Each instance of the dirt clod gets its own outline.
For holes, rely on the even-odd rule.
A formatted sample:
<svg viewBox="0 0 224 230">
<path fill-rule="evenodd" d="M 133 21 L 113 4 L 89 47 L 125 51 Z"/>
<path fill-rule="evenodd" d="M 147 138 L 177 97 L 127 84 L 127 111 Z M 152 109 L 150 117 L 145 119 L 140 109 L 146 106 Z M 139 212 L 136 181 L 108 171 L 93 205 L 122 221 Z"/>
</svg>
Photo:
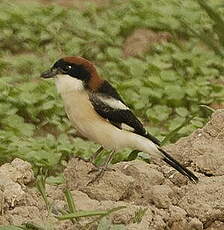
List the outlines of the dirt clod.
<svg viewBox="0 0 224 230">
<path fill-rule="evenodd" d="M 51 207 L 50 214 L 48 211 L 42 198 L 35 187 L 29 186 L 34 179 L 33 173 L 30 163 L 17 159 L 0 167 L 0 225 L 19 224 L 30 222 L 43 226 L 54 226 L 54 229 L 79 229 L 92 220 L 88 218 L 81 218 L 78 223 L 74 224 L 70 221 L 58 221 L 54 215 L 61 215 L 61 211 L 67 208 L 63 193 L 65 186 L 71 191 L 77 210 L 102 210 L 114 208 L 120 206 L 126 206 L 126 208 L 111 214 L 110 218 L 112 223 L 125 225 L 127 230 L 141 230 L 145 229 L 156 230 L 220 230 L 224 229 L 224 115 L 224 111 L 220 110 L 213 114 L 212 118 L 204 128 L 196 130 L 193 134 L 180 140 L 175 144 L 170 145 L 165 148 L 176 158 L 186 166 L 193 170 L 200 180 L 198 184 L 193 184 L 168 166 L 162 163 L 158 164 L 153 163 L 149 164 L 138 160 L 127 162 L 122 162 L 111 166 L 112 170 L 106 171 L 103 177 L 93 183 L 89 183 L 95 175 L 94 171 L 96 167 L 90 163 L 77 158 L 71 159 L 64 173 L 66 185 L 45 185 Z M 93 225 L 92 229 L 97 229 L 97 225 Z"/>
<path fill-rule="evenodd" d="M 167 32 L 156 32 L 149 29 L 136 29 L 126 40 L 123 47 L 123 52 L 125 56 L 135 56 L 140 55 L 151 49 L 153 45 L 164 42 L 170 41 L 172 38 L 171 34 L 170 34 Z"/>
</svg>

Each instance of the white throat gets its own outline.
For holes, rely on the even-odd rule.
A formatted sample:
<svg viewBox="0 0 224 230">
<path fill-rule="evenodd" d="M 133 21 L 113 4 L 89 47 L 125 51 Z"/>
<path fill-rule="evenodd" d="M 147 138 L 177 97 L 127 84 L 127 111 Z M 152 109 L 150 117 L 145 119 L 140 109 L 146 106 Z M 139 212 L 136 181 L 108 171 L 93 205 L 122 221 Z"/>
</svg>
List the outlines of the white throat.
<svg viewBox="0 0 224 230">
<path fill-rule="evenodd" d="M 57 75 L 56 78 L 56 85 L 58 93 L 63 94 L 68 93 L 74 91 L 80 91 L 84 89 L 82 81 L 76 78 L 74 78 L 68 75 Z"/>
</svg>

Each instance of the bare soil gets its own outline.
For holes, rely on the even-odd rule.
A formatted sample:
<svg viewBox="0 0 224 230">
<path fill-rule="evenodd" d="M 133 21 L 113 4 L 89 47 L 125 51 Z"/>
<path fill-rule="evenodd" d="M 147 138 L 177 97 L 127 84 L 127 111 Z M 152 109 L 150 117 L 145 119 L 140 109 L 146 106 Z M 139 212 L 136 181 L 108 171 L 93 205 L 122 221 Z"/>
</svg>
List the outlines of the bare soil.
<svg viewBox="0 0 224 230">
<path fill-rule="evenodd" d="M 137 29 L 133 31 L 133 33 L 128 36 L 123 45 L 123 50 L 124 56 L 140 56 L 146 52 L 151 50 L 154 45 L 156 44 L 170 41 L 172 38 L 171 34 L 167 32 L 156 32 L 152 30 L 143 28 L 139 29 Z"/>
<path fill-rule="evenodd" d="M 128 207 L 110 215 L 112 223 L 125 225 L 128 230 L 193 230 L 224 230 L 224 110 L 219 110 L 213 114 L 212 118 L 204 128 L 196 130 L 192 135 L 181 139 L 175 144 L 170 145 L 165 148 L 176 158 L 186 166 L 193 170 L 200 179 L 199 184 L 193 184 L 177 172 L 168 166 L 160 162 L 148 164 L 138 160 L 127 162 L 121 162 L 112 166 L 110 171 L 106 171 L 102 178 L 92 184 L 88 184 L 96 174 L 88 173 L 96 167 L 90 163 L 77 158 L 71 159 L 64 171 L 66 185 L 55 186 L 51 185 L 46 186 L 49 202 L 53 205 L 49 214 L 41 196 L 33 185 L 34 177 L 31 165 L 23 160 L 17 159 L 0 167 L 0 225 L 20 225 L 26 222 L 31 222 L 43 226 L 54 226 L 54 229 L 80 229 L 91 220 L 83 217 L 76 225 L 69 221 L 59 221 L 53 216 L 66 208 L 63 191 L 65 187 L 69 188 L 72 194 L 78 210 L 103 210 L 124 205 Z M 137 218 L 137 214 L 145 208 L 145 213 L 141 218 Z M 97 229 L 94 225 L 91 229 Z"/>
<path fill-rule="evenodd" d="M 71 159 L 64 171 L 66 185 L 46 185 L 48 199 L 52 206 L 50 214 L 41 196 L 34 185 L 35 178 L 30 164 L 20 159 L 15 159 L 10 163 L 6 163 L 0 167 L 0 226 L 7 225 L 20 225 L 27 222 L 31 222 L 46 227 L 51 225 L 55 229 L 82 229 L 91 219 L 80 219 L 79 223 L 74 224 L 70 221 L 58 221 L 54 215 L 59 215 L 61 210 L 67 208 L 63 192 L 65 187 L 69 188 L 72 194 L 78 210 L 102 210 L 125 205 L 127 208 L 111 214 L 110 218 L 113 224 L 124 224 L 128 230 L 203 230 L 224 230 L 224 110 L 218 110 L 204 128 L 196 130 L 192 135 L 181 139 L 176 143 L 165 147 L 174 157 L 195 172 L 200 179 L 199 184 L 193 184 L 177 172 L 168 166 L 160 162 L 148 164 L 142 161 L 121 162 L 110 167 L 114 170 L 107 171 L 99 181 L 89 184 L 96 174 L 88 173 L 96 167 L 90 163 L 76 158 Z M 166 42 L 172 39 L 170 34 L 163 32 L 157 33 L 147 29 L 137 29 L 124 41 L 123 50 L 125 56 L 136 56 L 148 51 L 154 43 Z M 59 0 L 55 3 L 70 7 L 74 6 L 82 8 L 84 3 L 89 0 Z M 99 4 L 108 4 L 111 0 L 90 0 Z M 136 218 L 141 209 L 146 211 L 141 218 Z M 49 0 L 39 0 L 47 4 L 54 2 Z M 94 225 L 92 229 L 98 228 Z"/>
</svg>

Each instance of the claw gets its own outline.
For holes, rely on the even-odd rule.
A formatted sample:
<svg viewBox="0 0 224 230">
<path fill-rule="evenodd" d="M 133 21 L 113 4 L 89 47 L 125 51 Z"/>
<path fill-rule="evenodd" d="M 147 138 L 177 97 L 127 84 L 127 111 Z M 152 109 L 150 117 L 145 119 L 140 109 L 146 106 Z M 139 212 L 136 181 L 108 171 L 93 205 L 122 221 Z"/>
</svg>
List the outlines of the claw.
<svg viewBox="0 0 224 230">
<path fill-rule="evenodd" d="M 99 167 L 98 167 L 94 169 L 93 169 L 87 173 L 89 174 L 97 172 L 97 173 L 93 178 L 93 179 L 88 182 L 87 186 L 94 183 L 94 182 L 99 181 L 99 179 L 103 177 L 104 173 L 107 171 L 115 171 L 115 169 L 109 168 L 108 165 L 103 166 Z"/>
<path fill-rule="evenodd" d="M 98 167 L 95 168 L 88 172 L 88 174 L 93 173 L 98 171 L 97 175 L 89 182 L 88 183 L 87 185 L 94 183 L 94 182 L 99 180 L 104 174 L 106 170 L 116 171 L 113 169 L 108 168 L 108 166 L 113 157 L 113 156 L 115 152 L 113 150 L 109 155 L 108 157 L 102 166 Z"/>
</svg>

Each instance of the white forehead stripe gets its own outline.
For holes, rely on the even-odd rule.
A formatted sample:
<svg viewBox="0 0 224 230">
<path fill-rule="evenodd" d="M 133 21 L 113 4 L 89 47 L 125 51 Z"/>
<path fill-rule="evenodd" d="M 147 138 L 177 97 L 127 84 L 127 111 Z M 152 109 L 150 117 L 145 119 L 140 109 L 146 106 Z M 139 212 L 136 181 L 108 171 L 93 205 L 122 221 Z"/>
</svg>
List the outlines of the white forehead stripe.
<svg viewBox="0 0 224 230">
<path fill-rule="evenodd" d="M 84 89 L 82 81 L 76 78 L 72 77 L 68 75 L 61 75 L 61 74 L 56 76 L 56 85 L 58 93 L 64 93 L 74 91 L 79 91 Z"/>
</svg>

